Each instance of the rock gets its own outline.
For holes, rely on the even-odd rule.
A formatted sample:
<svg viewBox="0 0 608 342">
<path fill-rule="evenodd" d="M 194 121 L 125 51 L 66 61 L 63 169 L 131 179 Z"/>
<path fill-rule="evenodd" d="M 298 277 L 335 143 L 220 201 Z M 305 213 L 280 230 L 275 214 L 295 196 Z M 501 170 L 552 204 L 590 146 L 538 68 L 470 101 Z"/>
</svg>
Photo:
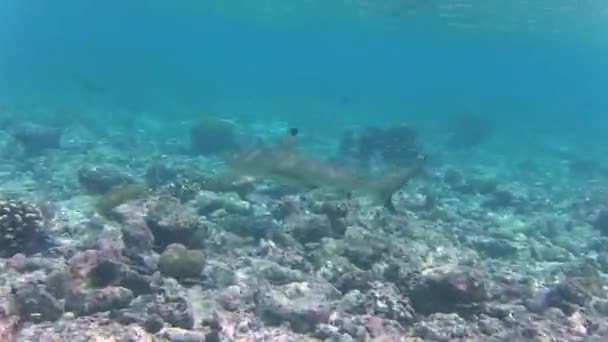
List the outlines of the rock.
<svg viewBox="0 0 608 342">
<path fill-rule="evenodd" d="M 477 333 L 476 328 L 454 313 L 448 314 L 440 313 L 436 313 L 429 316 L 426 320 L 415 323 L 414 326 L 415 335 L 427 341 L 435 341 L 442 342 L 471 340 Z"/>
<path fill-rule="evenodd" d="M 600 314 L 605 316 L 608 315 L 608 300 L 599 299 L 593 301 L 593 309 Z"/>
<path fill-rule="evenodd" d="M 597 215 L 597 216 L 593 222 L 593 227 L 599 231 L 602 235 L 607 236 L 608 236 L 608 210 L 605 209 L 600 211 Z"/>
<path fill-rule="evenodd" d="M 49 273 L 46 279 L 46 288 L 55 298 L 60 299 L 64 299 L 69 292 L 74 288 L 75 284 L 71 274 L 67 268 L 62 268 L 53 271 Z"/>
<path fill-rule="evenodd" d="M 80 168 L 77 175 L 80 184 L 88 193 L 95 194 L 103 194 L 116 187 L 129 184 L 133 184 L 134 180 L 128 175 L 124 173 L 114 166 L 108 165 L 87 165 Z"/>
<path fill-rule="evenodd" d="M 156 333 L 160 331 L 163 327 L 164 323 L 161 317 L 157 315 L 151 315 L 147 317 L 143 323 L 143 326 L 147 332 L 152 333 Z"/>
<path fill-rule="evenodd" d="M 16 271 L 24 273 L 37 271 L 38 270 L 51 271 L 55 268 L 57 264 L 56 260 L 39 257 L 28 257 L 21 253 L 13 255 L 10 259 L 7 260 L 7 267 L 15 269 Z"/>
<path fill-rule="evenodd" d="M 143 206 L 132 203 L 126 203 L 120 205 L 112 210 L 113 215 L 122 225 L 123 240 L 129 252 L 133 254 L 151 250 L 154 244 L 154 236 L 148 226 L 147 227 L 145 216 L 146 214 Z"/>
<path fill-rule="evenodd" d="M 116 285 L 129 289 L 133 292 L 134 296 L 138 296 L 147 293 L 151 292 L 150 285 L 151 280 L 149 276 L 143 275 L 136 272 L 127 268 L 128 269 L 123 269 L 118 282 Z"/>
<path fill-rule="evenodd" d="M 0 341 L 6 341 L 8 342 L 12 341 L 16 341 L 16 334 L 20 327 L 20 318 L 16 316 L 12 316 L 6 317 L 0 316 Z"/>
<path fill-rule="evenodd" d="M 316 329 L 313 336 L 323 340 L 336 341 L 346 341 L 342 338 L 339 327 L 334 326 L 329 324 L 319 324 Z"/>
<path fill-rule="evenodd" d="M 336 289 L 325 283 L 311 283 L 304 282 L 300 283 L 295 283 L 273 288 L 267 287 L 261 290 L 258 300 L 257 307 L 263 319 L 267 324 L 274 325 L 279 325 L 286 322 L 290 324 L 291 328 L 296 332 L 307 333 L 313 332 L 318 324 L 328 323 L 331 312 L 331 301 L 336 298 L 339 293 Z"/>
<path fill-rule="evenodd" d="M 514 193 L 506 189 L 498 188 L 491 192 L 490 198 L 483 203 L 490 208 L 495 209 L 514 206 L 521 201 Z"/>
<path fill-rule="evenodd" d="M 122 341 L 142 342 L 153 341 L 153 336 L 147 333 L 143 328 L 136 325 L 122 325 L 105 318 L 101 318 L 90 316 L 60 321 L 58 324 L 32 324 L 23 326 L 19 331 L 16 337 L 15 341 L 31 342 L 36 341 L 71 341 L 78 342 L 85 341 L 98 342 L 105 341 L 109 342 Z"/>
<path fill-rule="evenodd" d="M 194 318 L 190 307 L 186 299 L 175 299 L 165 302 L 157 302 L 149 307 L 149 313 L 158 315 L 166 322 L 173 326 L 185 329 L 192 329 L 194 325 Z"/>
<path fill-rule="evenodd" d="M 606 273 L 608 273 L 608 252 L 603 252 L 600 252 L 597 257 L 597 261 L 599 265 L 601 272 Z"/>
<path fill-rule="evenodd" d="M 301 214 L 303 209 L 303 204 L 300 196 L 292 195 L 286 195 L 277 200 L 273 200 L 269 205 L 272 216 L 276 219 L 280 221 L 284 220 L 289 217 L 293 215 Z"/>
<path fill-rule="evenodd" d="M 243 216 L 237 215 L 229 215 L 219 222 L 220 226 L 228 231 L 240 236 L 251 237 L 255 239 L 270 238 L 270 239 L 274 236 L 281 234 L 281 227 L 277 221 L 270 215 Z"/>
<path fill-rule="evenodd" d="M 320 209 L 323 214 L 327 215 L 331 222 L 332 221 L 342 219 L 346 217 L 351 209 L 349 203 L 345 201 L 339 201 L 335 200 L 333 201 L 329 201 L 323 202 Z"/>
<path fill-rule="evenodd" d="M 218 304 L 224 309 L 228 311 L 236 311 L 240 309 L 242 310 L 248 303 L 253 301 L 253 293 L 248 293 L 247 289 L 242 287 L 238 285 L 234 285 L 218 290 L 214 297 Z"/>
<path fill-rule="evenodd" d="M 454 189 L 460 189 L 466 186 L 466 181 L 463 174 L 460 171 L 453 168 L 448 168 L 443 174 L 442 181 L 450 187 Z"/>
<path fill-rule="evenodd" d="M 209 342 L 206 338 L 204 333 L 176 328 L 166 328 L 160 332 L 160 336 L 163 338 L 173 342 Z"/>
<path fill-rule="evenodd" d="M 474 247 L 483 254 L 491 258 L 507 258 L 512 256 L 516 254 L 518 250 L 516 246 L 511 242 L 504 239 L 491 238 L 487 238 L 477 238 L 473 240 Z"/>
<path fill-rule="evenodd" d="M 371 271 L 367 271 L 355 270 L 357 271 L 347 272 L 339 276 L 335 283 L 335 285 L 338 289 L 344 293 L 348 292 L 355 289 L 364 292 L 370 289 L 372 281 L 374 281 L 376 277 L 374 275 Z"/>
<path fill-rule="evenodd" d="M 399 341 L 405 334 L 404 329 L 396 322 L 372 315 L 364 315 L 361 320 L 351 320 L 350 327 L 349 328 L 346 324 L 341 326 L 350 333 L 349 334 L 356 337 L 358 341 L 376 340 L 383 341 Z M 362 327 L 364 331 L 360 331 Z"/>
<path fill-rule="evenodd" d="M 222 326 L 218 316 L 215 314 L 211 317 L 207 318 L 203 320 L 202 325 L 210 330 L 212 330 L 205 335 L 205 342 L 222 342 L 222 341 L 226 342 L 233 341 L 230 337 L 224 334 Z"/>
<path fill-rule="evenodd" d="M 582 288 L 584 291 L 593 296 L 601 298 L 605 298 L 606 294 L 604 286 L 605 281 L 600 273 L 598 269 L 599 265 L 594 259 L 584 259 L 582 260 L 578 260 L 570 264 L 564 265 L 563 272 L 569 282 L 574 283 Z"/>
<path fill-rule="evenodd" d="M 189 250 L 183 245 L 175 243 L 168 246 L 164 252 L 160 256 L 158 265 L 159 271 L 163 274 L 177 279 L 194 278 L 199 278 L 204 267 L 206 260 L 205 254 L 199 250 Z"/>
<path fill-rule="evenodd" d="M 170 166 L 166 163 L 162 162 L 158 162 L 151 164 L 146 170 L 145 177 L 146 184 L 152 188 L 156 188 L 168 183 L 174 180 L 178 177 L 179 172 L 175 169 Z"/>
<path fill-rule="evenodd" d="M 12 135 L 16 141 L 20 143 L 23 148 L 26 155 L 38 155 L 49 149 L 59 149 L 61 146 L 62 129 L 51 127 L 30 123 L 25 123 L 15 127 L 12 133 Z"/>
<path fill-rule="evenodd" d="M 591 301 L 591 296 L 577 280 L 573 279 L 566 279 L 556 285 L 547 292 L 544 299 L 547 306 L 559 308 L 567 315 L 571 315 L 580 307 L 584 307 Z"/>
<path fill-rule="evenodd" d="M 163 249 L 167 246 L 173 243 L 179 243 L 189 247 L 198 247 L 202 242 L 196 240 L 196 235 L 202 224 L 198 214 L 196 208 L 182 204 L 178 200 L 171 198 L 164 198 L 153 203 L 150 203 L 149 210 L 145 218 L 145 222 L 150 229 L 154 237 L 154 243 L 158 248 Z"/>
<path fill-rule="evenodd" d="M 487 292 L 486 283 L 479 271 L 465 267 L 456 268 L 448 267 L 439 267 L 423 272 L 422 278 L 414 288 L 410 296 L 413 305 L 416 311 L 427 314 L 438 312 L 448 313 L 458 311 L 459 306 L 468 305 L 483 302 L 489 298 L 489 293 Z"/>
<path fill-rule="evenodd" d="M 92 267 L 87 276 L 89 286 L 96 287 L 103 287 L 111 285 L 114 285 L 119 282 L 126 266 L 113 260 L 106 259 L 102 260 Z"/>
<path fill-rule="evenodd" d="M 75 290 L 67 295 L 65 306 L 67 311 L 71 311 L 78 316 L 89 315 L 94 313 L 120 309 L 126 307 L 133 299 L 133 293 L 128 289 L 121 287 L 106 287 L 108 288 L 86 290 L 82 289 Z"/>
<path fill-rule="evenodd" d="M 247 215 L 252 212 L 252 207 L 250 203 L 241 199 L 236 193 L 218 193 L 210 191 L 202 190 L 197 195 L 195 200 L 198 209 L 201 214 L 207 215 L 219 210 L 224 210 L 225 212 L 230 214 Z"/>
<path fill-rule="evenodd" d="M 352 211 L 351 204 L 347 201 L 328 201 L 321 204 L 320 212 L 327 216 L 331 224 L 332 231 L 333 235 L 340 236 L 344 234 L 348 226 L 347 220 L 348 214 Z"/>
<path fill-rule="evenodd" d="M 64 307 L 61 302 L 60 302 L 48 292 L 44 286 L 37 284 L 27 283 L 22 286 L 13 289 L 13 298 L 15 309 L 19 317 L 25 321 L 37 322 L 50 321 L 56 321 L 63 315 Z"/>
<path fill-rule="evenodd" d="M 186 290 L 182 287 L 180 283 L 174 278 L 167 277 L 163 277 L 160 272 L 156 272 L 151 278 L 150 287 L 152 293 L 161 293 L 166 298 L 171 301 L 175 299 L 181 300 L 187 296 Z"/>
<path fill-rule="evenodd" d="M 119 309 L 112 312 L 112 318 L 124 324 L 136 323 L 145 326 L 149 325 L 158 326 L 158 320 L 165 322 L 174 327 L 185 329 L 191 329 L 194 325 L 194 318 L 190 307 L 186 299 L 182 297 L 172 297 L 165 295 L 158 295 L 146 294 L 138 297 L 133 300 L 128 308 Z"/>
<path fill-rule="evenodd" d="M 301 271 L 308 273 L 312 272 L 313 268 L 307 258 L 298 247 L 296 242 L 291 239 L 289 235 L 283 235 L 286 240 L 260 240 L 258 248 L 256 252 L 256 256 L 294 270 Z M 286 247 L 288 246 L 294 247 L 295 248 Z"/>
<path fill-rule="evenodd" d="M 338 305 L 339 310 L 346 313 L 351 314 L 358 315 L 367 313 L 368 299 L 366 295 L 357 290 L 353 290 L 345 294 L 340 301 Z"/>
<path fill-rule="evenodd" d="M 341 241 L 330 239 L 323 239 L 320 245 L 309 253 L 309 258 L 316 269 L 318 269 L 317 274 L 331 282 L 336 282 L 337 280 L 342 274 L 360 270 L 345 257 L 339 254 L 343 251 L 343 245 Z"/>
<path fill-rule="evenodd" d="M 226 263 L 216 260 L 208 260 L 206 266 L 203 270 L 202 277 L 202 281 L 205 286 L 211 288 L 225 288 L 232 285 L 236 284 L 236 278 L 235 271 Z"/>
<path fill-rule="evenodd" d="M 404 325 L 414 322 L 415 315 L 414 310 L 406 297 L 402 297 L 395 286 L 391 284 L 383 284 L 379 282 L 375 282 L 373 288 L 368 291 L 366 295 L 367 311 L 379 317 L 396 321 Z"/>
<path fill-rule="evenodd" d="M 331 236 L 333 232 L 329 218 L 324 215 L 293 215 L 286 221 L 286 229 L 296 240 L 302 244 L 319 241 L 324 237 Z"/>
<path fill-rule="evenodd" d="M 284 285 L 290 283 L 303 281 L 305 277 L 302 272 L 285 267 L 282 266 L 273 262 L 261 259 L 253 259 L 251 261 L 256 273 L 271 283 L 275 285 Z"/>
<path fill-rule="evenodd" d="M 77 253 L 68 260 L 68 266 L 70 274 L 76 286 L 84 283 L 88 280 L 88 276 L 92 269 L 94 269 L 101 261 L 105 259 L 101 252 L 97 250 L 90 249 L 83 251 Z"/>
<path fill-rule="evenodd" d="M 482 313 L 479 317 L 477 324 L 481 332 L 488 336 L 495 336 L 502 332 L 504 328 L 503 327 L 503 322 L 499 319 L 494 317 L 490 317 Z"/>
<path fill-rule="evenodd" d="M 346 231 L 343 246 L 344 250 L 343 255 L 349 259 L 356 266 L 363 269 L 370 269 L 374 263 L 379 262 L 387 251 L 392 243 L 389 238 L 381 234 L 375 234 L 360 227 L 349 227 Z"/>
<path fill-rule="evenodd" d="M 148 189 L 142 185 L 136 184 L 129 184 L 115 187 L 100 196 L 97 197 L 94 203 L 94 207 L 97 213 L 108 219 L 114 220 L 118 220 L 120 216 L 115 216 L 114 209 L 123 204 L 131 202 L 141 201 L 148 196 Z"/>
<path fill-rule="evenodd" d="M 531 256 L 536 260 L 546 262 L 566 262 L 571 260 L 571 256 L 569 252 L 565 249 L 559 246 L 549 243 L 543 244 L 536 242 L 531 242 L 529 247 Z"/>
</svg>

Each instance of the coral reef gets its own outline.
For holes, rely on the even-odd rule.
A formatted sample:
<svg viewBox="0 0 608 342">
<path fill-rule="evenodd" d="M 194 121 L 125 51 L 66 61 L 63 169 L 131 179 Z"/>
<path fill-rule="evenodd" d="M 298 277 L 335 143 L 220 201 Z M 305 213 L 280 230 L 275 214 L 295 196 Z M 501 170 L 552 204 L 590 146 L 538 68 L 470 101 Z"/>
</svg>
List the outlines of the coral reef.
<svg viewBox="0 0 608 342">
<path fill-rule="evenodd" d="M 158 267 L 160 272 L 164 275 L 178 279 L 191 278 L 195 278 L 199 277 L 205 264 L 205 254 L 199 250 L 189 250 L 183 245 L 176 243 L 168 245 L 164 252 L 159 256 Z"/>
<path fill-rule="evenodd" d="M 420 145 L 417 140 L 417 136 L 415 130 L 411 127 L 404 124 L 400 124 L 386 127 L 380 127 L 372 126 L 357 130 L 348 130 L 343 133 L 340 141 L 339 152 L 342 157 L 347 157 L 354 158 L 368 165 L 372 160 L 379 159 L 392 165 L 403 166 L 410 165 L 423 157 Z"/>
<path fill-rule="evenodd" d="M 121 171 L 117 167 L 110 165 L 86 165 L 79 168 L 77 175 L 80 184 L 89 194 L 103 194 L 116 187 L 134 183 L 134 180 L 129 176 Z"/>
<path fill-rule="evenodd" d="M 541 173 L 524 167 L 507 168 L 520 162 L 490 151 L 477 159 L 434 163 L 428 177 L 417 179 L 393 195 L 397 213 L 386 212 L 357 192 L 342 197 L 323 188 L 285 192 L 267 179 L 255 180 L 223 173 L 225 168 L 207 155 L 165 154 L 156 134 L 142 130 L 128 149 L 113 147 L 125 144 L 91 141 L 79 133 L 65 141 L 78 141 L 70 149 L 38 158 L 0 160 L 0 185 L 6 194 L 22 194 L 0 202 L 0 340 L 47 341 L 400 341 L 603 341 L 608 337 L 608 298 L 606 294 L 608 263 L 606 196 L 608 189 L 604 183 L 584 181 L 585 172 L 571 178 L 572 171 L 560 158 L 534 159 Z M 349 157 L 404 165 L 421 154 L 410 128 L 397 127 L 356 131 L 342 146 Z M 47 249 L 38 245 L 42 238 L 51 242 Z M 18 198 L 32 199 L 36 206 Z M 116 132 L 124 137 L 133 131 Z"/>
<path fill-rule="evenodd" d="M 147 185 L 161 193 L 177 198 L 182 202 L 186 202 L 195 198 L 200 191 L 205 190 L 213 192 L 233 192 L 243 197 L 252 192 L 254 188 L 253 180 L 249 178 L 236 176 L 227 174 L 211 175 L 207 175 L 191 167 L 169 165 L 168 163 L 157 162 L 149 166 L 146 171 L 145 178 Z"/>
<path fill-rule="evenodd" d="M 154 236 L 154 242 L 157 247 L 163 248 L 173 243 L 179 243 L 190 247 L 197 245 L 196 236 L 197 232 L 204 228 L 204 220 L 198 216 L 196 208 L 192 206 L 180 203 L 177 199 L 170 197 L 161 197 L 157 200 L 153 200 L 148 204 L 149 206 L 145 219 L 146 224 Z"/>
<path fill-rule="evenodd" d="M 19 252 L 24 253 L 32 253 L 36 248 L 40 248 L 45 236 L 43 230 L 44 226 L 44 222 L 41 211 L 35 206 L 29 203 L 19 200 L 10 199 L 8 200 L 0 200 L 0 256 L 7 257 Z"/>
<path fill-rule="evenodd" d="M 237 147 L 237 134 L 235 124 L 226 120 L 211 116 L 203 116 L 196 121 L 191 128 L 190 133 L 190 149 L 192 153 L 207 155 L 220 153 Z"/>
<path fill-rule="evenodd" d="M 95 208 L 100 215 L 109 216 L 112 214 L 112 210 L 122 204 L 131 201 L 139 199 L 145 196 L 147 190 L 144 186 L 133 184 L 129 185 L 119 186 L 113 188 L 99 197 L 95 203 Z"/>
</svg>

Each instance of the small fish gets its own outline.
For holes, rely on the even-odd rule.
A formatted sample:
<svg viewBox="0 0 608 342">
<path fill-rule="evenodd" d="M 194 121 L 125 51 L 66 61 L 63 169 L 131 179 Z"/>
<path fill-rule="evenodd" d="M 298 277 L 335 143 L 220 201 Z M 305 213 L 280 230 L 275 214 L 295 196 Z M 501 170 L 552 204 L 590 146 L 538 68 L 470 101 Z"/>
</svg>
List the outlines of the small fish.
<svg viewBox="0 0 608 342">
<path fill-rule="evenodd" d="M 392 199 L 393 194 L 407 183 L 407 181 L 419 173 L 422 169 L 422 162 L 407 168 L 403 168 L 379 180 L 363 179 L 347 169 L 330 163 L 322 159 L 303 155 L 297 150 L 297 143 L 298 129 L 292 128 L 284 139 L 275 144 L 258 146 L 233 153 L 224 157 L 226 164 L 236 171 L 250 175 L 273 180 L 283 184 L 311 189 L 316 188 L 323 188 L 333 190 L 342 193 L 349 194 L 353 191 L 360 191 L 371 195 L 375 202 L 381 202 L 390 212 L 396 212 Z"/>
</svg>

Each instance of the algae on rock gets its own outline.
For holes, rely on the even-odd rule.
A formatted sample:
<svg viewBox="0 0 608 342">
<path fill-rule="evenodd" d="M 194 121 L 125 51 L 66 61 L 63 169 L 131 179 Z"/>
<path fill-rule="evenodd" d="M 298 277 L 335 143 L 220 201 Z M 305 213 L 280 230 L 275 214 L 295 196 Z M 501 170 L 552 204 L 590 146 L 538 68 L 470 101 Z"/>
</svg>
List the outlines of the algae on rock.
<svg viewBox="0 0 608 342">
<path fill-rule="evenodd" d="M 160 256 L 158 264 L 159 271 L 164 275 L 179 279 L 195 278 L 199 277 L 206 263 L 206 255 L 200 250 L 189 250 L 184 245 L 177 243 L 170 244 Z"/>
</svg>

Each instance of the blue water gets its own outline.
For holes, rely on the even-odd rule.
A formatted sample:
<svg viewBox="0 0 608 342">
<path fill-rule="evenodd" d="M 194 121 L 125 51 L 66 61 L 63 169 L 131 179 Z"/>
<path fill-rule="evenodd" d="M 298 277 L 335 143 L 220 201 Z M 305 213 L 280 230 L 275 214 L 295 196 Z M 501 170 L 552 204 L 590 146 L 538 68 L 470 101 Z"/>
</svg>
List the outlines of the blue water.
<svg viewBox="0 0 608 342">
<path fill-rule="evenodd" d="M 179 326 L 194 334 L 167 340 L 231 340 L 223 335 L 241 336 L 236 340 L 320 340 L 397 340 L 444 341 L 449 339 L 484 341 L 544 340 L 547 335 L 560 341 L 602 340 L 608 334 L 606 293 L 608 266 L 608 0 L 0 0 L 0 340 L 38 341 L 113 340 L 143 340 L 144 328 L 159 337 Z M 280 136 L 277 144 L 262 144 Z"/>
<path fill-rule="evenodd" d="M 458 111 L 471 111 L 492 119 L 507 136 L 546 134 L 569 143 L 585 143 L 587 148 L 600 146 L 607 127 L 608 100 L 605 94 L 608 72 L 605 66 L 608 49 L 605 24 L 607 17 L 596 10 L 572 9 L 567 16 L 552 16 L 522 3 L 517 13 L 505 14 L 523 22 L 552 23 L 530 31 L 525 24 L 506 32 L 484 28 L 460 29 L 440 22 L 437 7 L 418 5 L 419 14 L 377 13 L 355 17 L 349 12 L 327 12 L 327 6 L 306 5 L 307 12 L 273 16 L 252 5 L 215 6 L 218 2 L 183 1 L 180 6 L 163 1 L 108 1 L 102 2 L 64 1 L 45 2 L 6 0 L 0 4 L 0 94 L 5 101 L 38 108 L 68 107 L 84 116 L 94 108 L 120 108 L 131 114 L 169 120 L 187 119 L 201 113 L 215 113 L 229 118 L 261 121 L 279 120 L 328 134 L 344 126 L 373 122 L 408 122 L 431 134 L 444 117 Z M 488 25 L 482 16 L 466 19 L 474 25 Z M 268 2 L 280 10 L 287 2 Z"/>
</svg>

